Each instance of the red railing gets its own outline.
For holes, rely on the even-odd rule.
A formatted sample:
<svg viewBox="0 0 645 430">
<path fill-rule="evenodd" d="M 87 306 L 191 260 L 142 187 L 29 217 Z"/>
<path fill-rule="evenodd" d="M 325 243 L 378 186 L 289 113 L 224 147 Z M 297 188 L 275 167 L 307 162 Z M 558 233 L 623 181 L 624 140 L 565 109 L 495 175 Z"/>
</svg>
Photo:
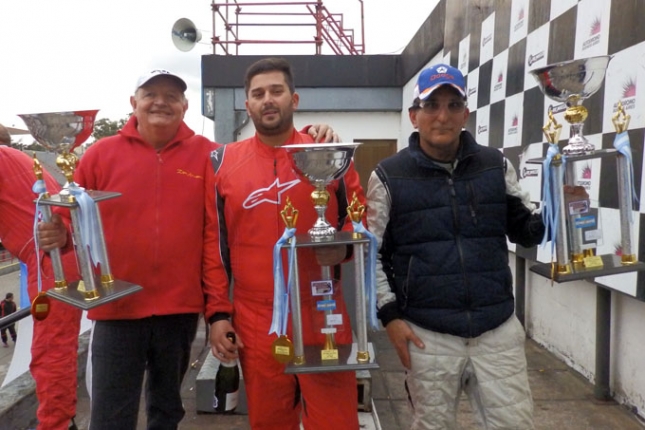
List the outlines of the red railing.
<svg viewBox="0 0 645 430">
<path fill-rule="evenodd" d="M 214 54 L 218 54 L 218 49 L 225 55 L 239 55 L 240 46 L 246 44 L 315 44 L 315 55 L 323 55 L 323 47 L 328 47 L 331 54 L 340 55 L 361 55 L 365 53 L 364 35 L 363 0 L 357 0 L 360 4 L 360 15 L 361 37 L 360 43 L 356 40 L 353 29 L 344 28 L 343 14 L 331 13 L 323 4 L 323 0 L 306 1 L 259 2 L 240 0 L 227 0 L 223 2 L 211 2 L 213 17 L 213 33 L 212 42 Z M 243 38 L 241 32 L 244 27 L 262 27 L 268 30 L 264 32 L 268 37 Z M 307 32 L 291 30 L 297 27 L 312 27 L 313 31 L 307 37 Z M 276 34 L 284 34 L 285 38 L 276 38 Z M 259 21 L 254 17 L 262 17 Z M 257 30 L 253 35 L 258 36 Z"/>
</svg>

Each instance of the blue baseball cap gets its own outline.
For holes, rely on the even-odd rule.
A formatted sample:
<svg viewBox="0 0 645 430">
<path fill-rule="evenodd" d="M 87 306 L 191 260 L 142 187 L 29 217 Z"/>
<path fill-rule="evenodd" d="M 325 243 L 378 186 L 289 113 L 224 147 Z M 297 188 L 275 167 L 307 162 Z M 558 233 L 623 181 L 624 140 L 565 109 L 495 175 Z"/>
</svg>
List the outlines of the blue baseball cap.
<svg viewBox="0 0 645 430">
<path fill-rule="evenodd" d="M 466 98 L 465 80 L 462 74 L 458 69 L 446 64 L 438 64 L 421 71 L 414 89 L 414 95 L 413 100 L 418 98 L 421 100 L 426 100 L 434 90 L 444 85 L 449 85 L 456 89 L 463 98 Z"/>
</svg>

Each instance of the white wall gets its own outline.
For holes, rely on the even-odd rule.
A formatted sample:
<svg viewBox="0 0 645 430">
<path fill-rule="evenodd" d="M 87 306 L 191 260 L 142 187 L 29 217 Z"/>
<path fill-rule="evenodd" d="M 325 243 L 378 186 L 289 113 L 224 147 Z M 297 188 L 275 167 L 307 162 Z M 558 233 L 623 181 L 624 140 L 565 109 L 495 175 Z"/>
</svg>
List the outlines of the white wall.
<svg viewBox="0 0 645 430">
<path fill-rule="evenodd" d="M 526 298 L 526 327 L 528 336 L 544 347 L 587 378 L 590 382 L 595 383 L 596 286 L 593 282 L 579 281 L 551 284 L 551 281 L 530 271 L 529 267 L 536 262 L 527 261 Z M 645 303 L 618 292 L 612 292 L 610 389 L 615 399 L 619 402 L 637 408 L 640 416 L 645 418 L 645 343 L 643 339 L 643 329 L 645 325 Z M 510 266 L 515 277 L 515 254 L 510 253 Z"/>
</svg>

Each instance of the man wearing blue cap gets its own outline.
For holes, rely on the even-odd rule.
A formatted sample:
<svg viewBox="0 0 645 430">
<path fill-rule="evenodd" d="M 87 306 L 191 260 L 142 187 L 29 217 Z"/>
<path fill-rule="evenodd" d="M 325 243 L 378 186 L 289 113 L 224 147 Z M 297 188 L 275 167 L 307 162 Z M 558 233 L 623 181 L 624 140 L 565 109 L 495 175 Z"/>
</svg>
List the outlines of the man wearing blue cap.
<svg viewBox="0 0 645 430">
<path fill-rule="evenodd" d="M 451 429 L 456 427 L 456 414 L 461 393 L 467 393 L 479 423 L 486 429 L 533 429 L 532 406 L 524 348 L 525 334 L 514 313 L 512 277 L 508 264 L 507 238 L 526 247 L 541 243 L 545 226 L 518 184 L 515 170 L 499 150 L 479 145 L 464 127 L 469 116 L 464 78 L 460 71 L 446 64 L 439 64 L 420 72 L 408 116 L 416 130 L 410 135 L 408 147 L 380 162 L 370 177 L 368 188 L 368 225 L 379 241 L 378 280 L 378 314 L 407 372 L 406 383 L 414 411 L 412 429 Z"/>
</svg>

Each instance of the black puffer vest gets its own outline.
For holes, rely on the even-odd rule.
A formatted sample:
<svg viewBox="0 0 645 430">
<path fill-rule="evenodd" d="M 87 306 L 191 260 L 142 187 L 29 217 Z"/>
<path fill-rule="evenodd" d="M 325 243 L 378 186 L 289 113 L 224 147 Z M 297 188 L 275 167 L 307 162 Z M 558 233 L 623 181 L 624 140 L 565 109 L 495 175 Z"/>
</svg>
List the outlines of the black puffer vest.
<svg viewBox="0 0 645 430">
<path fill-rule="evenodd" d="M 380 163 L 375 170 L 391 195 L 392 207 L 381 250 L 384 268 L 397 299 L 398 310 L 404 318 L 426 329 L 468 338 L 476 337 L 500 325 L 512 315 L 514 308 L 511 273 L 508 265 L 507 230 L 507 198 L 503 155 L 498 150 L 478 145 L 470 134 L 464 131 L 461 135 L 461 144 L 456 167 L 452 173 L 435 164 L 420 149 L 418 132 L 410 136 L 409 147 Z"/>
</svg>

